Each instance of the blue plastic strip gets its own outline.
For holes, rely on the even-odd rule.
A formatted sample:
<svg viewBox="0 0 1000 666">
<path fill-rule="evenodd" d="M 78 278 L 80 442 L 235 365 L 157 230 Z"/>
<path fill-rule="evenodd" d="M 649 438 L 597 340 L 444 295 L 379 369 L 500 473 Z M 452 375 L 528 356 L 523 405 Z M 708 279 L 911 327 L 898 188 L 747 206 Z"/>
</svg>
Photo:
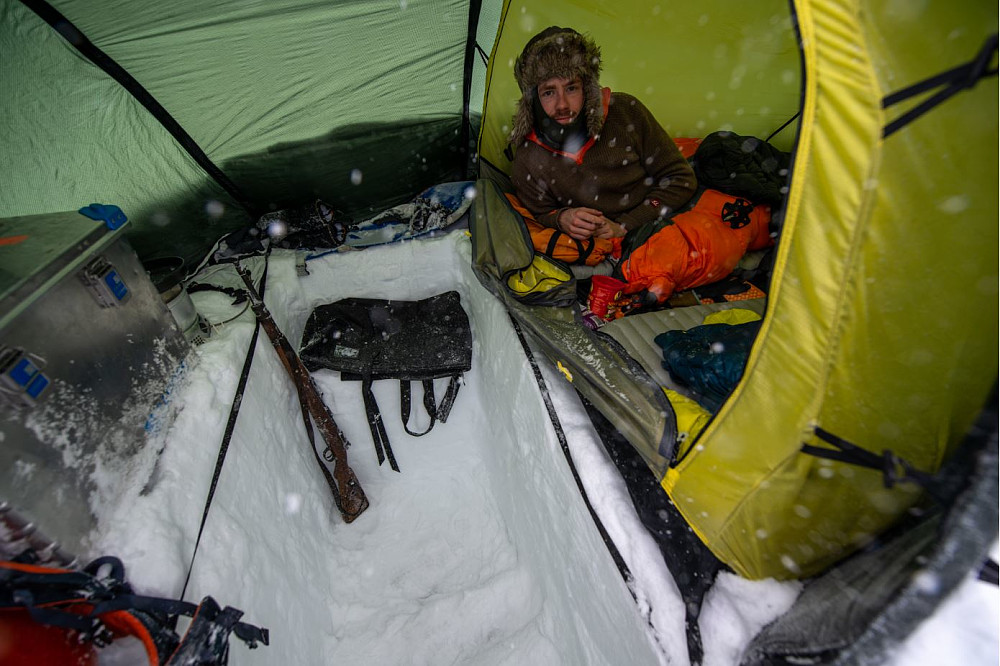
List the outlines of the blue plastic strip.
<svg viewBox="0 0 1000 666">
<path fill-rule="evenodd" d="M 87 206 L 80 208 L 78 212 L 91 219 L 104 222 L 109 230 L 116 230 L 123 226 L 128 220 L 124 213 L 118 206 L 94 203 Z"/>
</svg>

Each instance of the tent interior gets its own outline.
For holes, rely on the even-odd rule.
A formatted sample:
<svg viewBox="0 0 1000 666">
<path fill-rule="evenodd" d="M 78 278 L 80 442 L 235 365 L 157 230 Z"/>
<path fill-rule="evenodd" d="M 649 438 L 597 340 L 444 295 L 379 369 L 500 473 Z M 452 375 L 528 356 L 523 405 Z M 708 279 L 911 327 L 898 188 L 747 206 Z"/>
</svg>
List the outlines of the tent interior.
<svg viewBox="0 0 1000 666">
<path fill-rule="evenodd" d="M 323 663 L 331 658 L 380 663 L 884 663 L 946 597 L 996 553 L 997 517 L 997 7 L 981 3 L 767 0 L 755 3 L 569 2 L 379 0 L 367 3 L 134 1 L 0 0 L 5 193 L 0 199 L 0 253 L 5 290 L 0 322 L 0 366 L 30 360 L 54 387 L 29 399 L 3 385 L 1 517 L 18 511 L 83 560 L 115 551 L 161 597 L 225 593 L 250 622 L 313 632 L 239 655 L 239 663 Z M 706 312 L 682 307 L 626 317 L 594 333 L 580 325 L 580 302 L 548 308 L 515 298 L 505 280 L 534 260 L 522 220 L 507 201 L 510 121 L 519 96 L 513 62 L 531 36 L 549 25 L 573 26 L 602 45 L 602 85 L 639 96 L 675 140 L 728 132 L 764 140 L 792 158 L 765 298 L 744 305 L 764 318 L 738 386 L 686 448 L 652 338 L 670 317 L 696 327 Z M 268 249 L 245 259 L 281 331 L 295 349 L 315 307 L 348 297 L 414 300 L 457 289 L 471 322 L 475 354 L 452 421 L 412 444 L 399 423 L 386 423 L 402 468 L 397 476 L 375 461 L 358 386 L 323 370 L 313 375 L 351 447 L 351 461 L 373 504 L 353 525 L 342 522 L 310 452 L 294 387 L 247 307 L 201 287 L 243 289 L 224 254 L 240 238 Z M 354 245 L 281 246 L 261 221 L 284 211 L 318 211 L 320 201 L 340 224 L 369 233 Z M 95 252 L 106 252 L 131 287 L 131 301 L 97 311 L 45 299 L 63 283 L 94 294 Z M 460 187 L 456 215 L 434 228 L 396 227 L 388 240 L 379 221 L 445 183 Z M 880 472 L 800 454 L 821 428 L 884 457 Z M 153 279 L 165 261 L 175 290 L 187 287 L 202 338 L 191 338 Z M 220 480 L 215 441 L 232 436 L 234 485 L 221 477 L 214 521 L 192 517 Z M 744 616 L 744 634 L 719 632 L 725 601 L 750 606 L 755 594 L 780 601 Z M 115 209 L 92 208 L 99 220 L 81 231 L 79 210 L 95 202 L 119 207 L 129 223 L 115 226 Z M 251 362 L 269 387 L 236 398 Z M 402 398 L 384 385 L 376 390 L 383 414 L 397 414 Z M 304 593 L 284 579 L 310 579 L 320 571 L 325 582 Z M 895 104 L 889 95 L 926 80 L 927 87 Z M 899 472 L 933 480 L 922 487 L 886 478 Z M 435 634 L 438 623 L 463 618 L 456 629 Z M 942 86 L 949 94 L 922 109 Z"/>
</svg>

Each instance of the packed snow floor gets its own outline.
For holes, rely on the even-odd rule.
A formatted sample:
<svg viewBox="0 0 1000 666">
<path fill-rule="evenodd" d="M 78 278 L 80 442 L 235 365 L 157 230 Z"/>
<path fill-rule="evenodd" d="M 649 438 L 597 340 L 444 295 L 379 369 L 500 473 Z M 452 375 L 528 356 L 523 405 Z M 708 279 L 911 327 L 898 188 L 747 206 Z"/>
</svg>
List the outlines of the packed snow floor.
<svg viewBox="0 0 1000 666">
<path fill-rule="evenodd" d="M 295 346 L 314 307 L 348 297 L 416 299 L 456 289 L 472 321 L 474 360 L 449 420 L 420 439 L 407 436 L 400 422 L 398 381 L 376 381 L 375 392 L 401 472 L 377 464 L 358 384 L 323 370 L 314 378 L 351 445 L 347 455 L 372 505 L 350 525 L 342 521 L 307 442 L 295 389 L 262 331 L 250 378 L 185 598 L 196 601 L 206 595 L 245 611 L 244 621 L 270 629 L 271 645 L 251 651 L 231 638 L 232 664 L 521 664 L 688 664 L 683 603 L 659 550 L 636 516 L 623 481 L 605 453 L 569 383 L 539 360 L 587 494 L 634 576 L 626 586 L 592 521 L 570 472 L 526 358 L 503 309 L 472 275 L 470 241 L 464 232 L 310 260 L 308 277 L 297 277 L 292 253 L 275 252 L 269 262 L 265 301 L 285 335 Z M 142 592 L 175 598 L 181 594 L 229 411 L 254 325 L 248 310 L 192 351 L 142 454 L 114 484 L 103 478 L 94 553 L 120 555 L 133 584 Z M 792 605 L 800 589 L 798 583 L 752 582 L 724 572 L 706 598 L 701 619 L 706 665 L 733 666 L 754 634 Z M 970 581 L 904 648 L 897 663 L 997 663 L 997 588 Z M 242 308 L 220 293 L 193 293 L 199 311 L 214 323 L 232 318 Z M 427 423 L 417 394 L 411 429 Z"/>
</svg>

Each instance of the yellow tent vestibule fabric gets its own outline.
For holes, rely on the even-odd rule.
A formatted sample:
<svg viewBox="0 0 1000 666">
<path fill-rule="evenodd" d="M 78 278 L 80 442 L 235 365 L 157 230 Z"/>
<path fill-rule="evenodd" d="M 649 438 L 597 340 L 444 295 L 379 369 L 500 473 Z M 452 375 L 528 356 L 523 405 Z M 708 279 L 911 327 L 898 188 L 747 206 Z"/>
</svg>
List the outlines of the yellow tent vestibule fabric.
<svg viewBox="0 0 1000 666">
<path fill-rule="evenodd" d="M 507 135 L 518 92 L 512 72 L 513 61 L 531 35 L 550 25 L 568 26 L 591 35 L 603 48 L 602 84 L 642 98 L 673 137 L 702 136 L 719 129 L 765 138 L 792 116 L 798 119 L 771 139 L 777 148 L 792 151 L 793 159 L 766 315 L 740 384 L 679 463 L 660 464 L 660 442 L 634 442 L 690 525 L 717 556 L 747 578 L 812 576 L 873 539 L 920 499 L 920 488 L 900 483 L 888 488 L 879 472 L 802 453 L 803 444 L 823 446 L 813 433 L 818 427 L 876 454 L 888 449 L 920 470 L 933 473 L 960 441 L 985 400 L 997 376 L 997 79 L 986 79 L 885 138 L 884 127 L 924 98 L 883 109 L 887 94 L 970 61 L 997 27 L 997 8 L 984 3 L 921 3 L 919 8 L 868 0 L 802 0 L 795 2 L 683 6 L 649 2 L 546 4 L 507 2 L 489 68 L 480 150 L 483 161 L 508 172 Z"/>
</svg>

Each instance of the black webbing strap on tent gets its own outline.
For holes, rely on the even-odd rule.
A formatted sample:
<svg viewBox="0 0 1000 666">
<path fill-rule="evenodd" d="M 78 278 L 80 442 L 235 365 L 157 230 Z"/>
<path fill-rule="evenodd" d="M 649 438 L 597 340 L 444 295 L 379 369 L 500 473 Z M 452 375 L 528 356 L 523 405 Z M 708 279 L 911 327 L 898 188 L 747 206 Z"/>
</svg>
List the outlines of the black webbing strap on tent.
<svg viewBox="0 0 1000 666">
<path fill-rule="evenodd" d="M 84 56 L 120 84 L 145 108 L 152 114 L 209 176 L 225 190 L 251 217 L 256 218 L 262 213 L 244 195 L 240 188 L 225 175 L 211 160 L 194 140 L 156 99 L 130 74 L 114 60 L 95 45 L 73 24 L 49 3 L 42 0 L 21 0 L 23 4 L 44 20 Z"/>
<path fill-rule="evenodd" d="M 1000 585 L 1000 564 L 995 560 L 987 558 L 980 567 L 977 573 L 977 578 L 981 581 L 995 585 Z"/>
<path fill-rule="evenodd" d="M 586 506 L 601 536 L 623 579 L 628 582 L 632 577 L 628 567 L 589 500 L 587 493 L 572 458 L 568 443 L 538 364 L 517 321 L 511 315 L 510 320 L 531 367 L 549 417 L 576 484 Z"/>
<path fill-rule="evenodd" d="M 885 488 L 892 488 L 896 483 L 907 482 L 915 483 L 933 494 L 935 485 L 934 476 L 916 469 L 908 462 L 887 449 L 880 455 L 857 446 L 817 426 L 813 432 L 820 440 L 835 447 L 834 449 L 803 444 L 801 451 L 806 454 L 859 466 L 882 472 Z"/>
<path fill-rule="evenodd" d="M 791 116 L 791 117 L 775 130 L 769 134 L 767 138 L 765 139 L 765 143 L 769 143 L 772 138 L 773 138 L 797 119 L 801 115 L 801 111 L 797 111 L 796 113 Z"/>
<path fill-rule="evenodd" d="M 477 37 L 479 18 L 482 4 L 481 0 L 471 0 L 469 8 L 469 15 L 464 66 L 463 91 L 462 126 L 460 134 L 461 145 L 459 154 L 463 160 L 463 169 L 468 169 L 472 167 L 469 159 L 471 135 L 471 120 L 470 111 L 472 82 L 476 50 L 478 48 Z"/>
<path fill-rule="evenodd" d="M 209 491 L 206 500 L 196 540 L 180 597 L 183 600 L 189 583 L 194 563 L 220 476 L 239 413 L 243 397 L 249 376 L 260 330 L 260 322 L 255 316 L 255 325 L 238 383 L 231 409 L 221 443 Z M 259 291 L 262 296 L 265 291 L 269 253 L 264 255 L 264 269 L 261 279 Z"/>
<path fill-rule="evenodd" d="M 590 501 L 588 495 L 574 463 L 565 434 L 538 364 L 516 319 L 510 315 L 510 320 L 527 359 L 531 367 L 549 417 L 562 450 L 579 492 L 594 523 L 632 597 L 638 602 L 635 590 L 630 584 L 632 576 L 628 566 Z M 691 664 L 700 663 L 703 652 L 700 633 L 697 622 L 697 613 L 692 617 L 692 604 L 685 603 L 687 644 Z"/>
<path fill-rule="evenodd" d="M 962 90 L 972 88 L 983 78 L 997 75 L 998 71 L 996 67 L 988 69 L 998 49 L 998 35 L 994 34 L 987 38 L 982 48 L 972 61 L 914 84 L 884 97 L 881 106 L 886 108 L 912 97 L 944 86 L 943 89 L 888 124 L 883 128 L 883 138 L 887 137 Z"/>
<path fill-rule="evenodd" d="M 488 55 L 481 46 L 477 42 L 475 45 L 475 49 L 484 65 L 488 65 Z"/>
</svg>

